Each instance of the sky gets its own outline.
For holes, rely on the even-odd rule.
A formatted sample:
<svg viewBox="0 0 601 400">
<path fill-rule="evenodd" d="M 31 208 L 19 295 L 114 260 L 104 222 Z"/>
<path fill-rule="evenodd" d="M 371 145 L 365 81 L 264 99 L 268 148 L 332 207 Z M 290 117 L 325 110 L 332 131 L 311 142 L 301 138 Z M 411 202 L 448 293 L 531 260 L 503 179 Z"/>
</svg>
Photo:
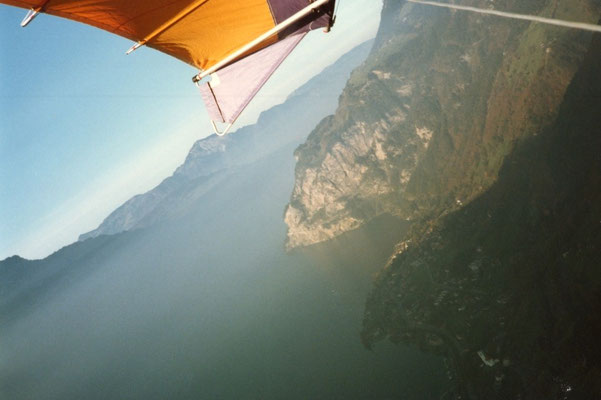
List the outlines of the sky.
<svg viewBox="0 0 601 400">
<path fill-rule="evenodd" d="M 43 258 L 62 247 L 76 241 L 79 235 L 97 227 L 108 214 L 133 196 L 151 189 L 171 174 L 183 161 L 194 142 L 212 133 L 202 99 L 190 79 L 197 71 L 189 65 L 149 48 L 140 48 L 127 57 L 124 53 L 133 44 L 128 40 L 89 26 L 42 14 L 24 29 L 19 24 L 27 11 L 0 4 L 0 260 L 16 254 L 29 259 Z M 381 12 L 381 0 L 341 0 L 336 25 L 330 33 L 312 32 L 282 65 L 243 114 L 234 129 L 255 122 L 260 112 L 284 101 L 291 92 L 355 46 L 375 36 Z"/>
</svg>

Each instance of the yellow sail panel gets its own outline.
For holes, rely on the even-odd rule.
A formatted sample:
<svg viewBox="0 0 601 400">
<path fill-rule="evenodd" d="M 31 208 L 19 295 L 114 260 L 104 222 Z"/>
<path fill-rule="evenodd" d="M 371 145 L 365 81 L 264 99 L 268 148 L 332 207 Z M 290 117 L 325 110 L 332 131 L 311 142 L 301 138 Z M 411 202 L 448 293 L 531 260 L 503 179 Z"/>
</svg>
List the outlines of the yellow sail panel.
<svg viewBox="0 0 601 400">
<path fill-rule="evenodd" d="M 184 60 L 202 69 L 207 69 L 227 56 L 270 29 L 276 25 L 266 0 L 209 0 L 209 1 L 155 38 L 148 42 L 147 45 L 169 54 L 179 59 Z M 264 47 L 275 42 L 278 37 L 274 37 L 271 41 L 264 42 L 260 47 Z"/>
<path fill-rule="evenodd" d="M 267 0 L 92 0 L 0 0 L 0 3 L 26 8 L 36 9 L 41 8 L 41 12 L 74 20 L 100 28 L 135 41 L 141 42 L 199 68 L 206 69 L 253 39 L 276 25 Z M 263 47 L 271 43 L 267 42 Z"/>
<path fill-rule="evenodd" d="M 114 0 L 0 0 L 1 3 L 27 8 L 37 9 L 41 7 L 41 12 L 66 18 L 94 26 L 136 41 L 140 40 L 167 20 L 175 16 L 180 11 L 196 0 L 177 0 L 173 1 L 157 0 L 130 0 L 126 1 Z"/>
</svg>

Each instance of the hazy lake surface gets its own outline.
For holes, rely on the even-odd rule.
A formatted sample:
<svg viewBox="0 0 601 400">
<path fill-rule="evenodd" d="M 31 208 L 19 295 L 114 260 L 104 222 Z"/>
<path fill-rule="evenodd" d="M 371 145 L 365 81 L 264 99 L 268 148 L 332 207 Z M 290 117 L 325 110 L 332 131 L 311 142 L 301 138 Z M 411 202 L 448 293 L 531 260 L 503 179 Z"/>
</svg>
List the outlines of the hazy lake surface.
<svg viewBox="0 0 601 400">
<path fill-rule="evenodd" d="M 226 183 L 203 198 L 181 218 L 159 227 L 115 236 L 28 296 L 2 316 L 0 363 L 2 396 L 9 399 L 342 399 L 438 398 L 445 373 L 440 360 L 409 348 L 383 343 L 370 352 L 362 346 L 359 336 L 365 300 L 375 272 L 380 270 L 406 227 L 390 218 L 383 218 L 362 230 L 348 234 L 336 241 L 291 254 L 284 253 L 285 226 L 281 218 L 293 183 L 292 147 L 254 165 L 232 172 Z M 58 254 L 62 262 L 69 263 L 69 256 Z"/>
</svg>

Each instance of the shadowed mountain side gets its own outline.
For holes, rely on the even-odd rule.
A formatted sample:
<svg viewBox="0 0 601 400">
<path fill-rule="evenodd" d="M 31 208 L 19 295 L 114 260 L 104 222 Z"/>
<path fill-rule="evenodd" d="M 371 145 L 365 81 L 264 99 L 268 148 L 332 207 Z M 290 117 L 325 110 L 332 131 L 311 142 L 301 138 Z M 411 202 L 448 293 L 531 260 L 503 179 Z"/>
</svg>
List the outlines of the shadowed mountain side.
<svg viewBox="0 0 601 400">
<path fill-rule="evenodd" d="M 517 143 L 515 149 L 506 159 L 497 182 L 481 196 L 460 210 L 450 213 L 429 225 L 415 227 L 393 260 L 377 280 L 368 300 L 364 320 L 363 338 L 367 346 L 385 338 L 395 342 L 411 343 L 435 354 L 445 354 L 449 360 L 457 397 L 476 399 L 592 399 L 601 397 L 601 318 L 598 313 L 601 306 L 601 116 L 601 35 L 595 35 L 582 65 L 567 91 L 556 121 L 548 129 Z"/>
<path fill-rule="evenodd" d="M 28 260 L 15 256 L 6 259 L 0 262 L 0 324 L 5 324 L 27 312 L 32 308 L 42 305 L 48 295 L 60 292 L 62 287 L 77 279 L 102 263 L 102 258 L 101 254 L 114 252 L 128 241 L 131 235 L 118 235 L 116 236 L 102 236 L 92 241 L 78 242 L 65 247 L 42 260 Z M 84 263 L 88 267 L 84 269 L 80 268 Z"/>
<path fill-rule="evenodd" d="M 226 176 L 220 172 L 256 161 L 289 144 L 299 144 L 322 118 L 334 112 L 340 94 L 352 70 L 364 60 L 373 44 L 371 39 L 352 50 L 291 94 L 284 103 L 273 107 L 261 114 L 256 124 L 244 127 L 231 134 L 224 137 L 213 135 L 198 141 L 194 144 L 185 161 L 171 176 L 149 192 L 135 196 L 110 214 L 97 229 L 81 235 L 79 240 L 83 240 L 103 234 L 111 234 L 149 226 L 166 219 L 180 216 L 185 213 L 190 204 L 222 183 Z M 196 189 L 192 192 L 188 189 L 192 186 Z M 203 185 L 198 184 L 202 178 Z"/>
<path fill-rule="evenodd" d="M 386 345 L 370 353 L 363 348 L 358 337 L 365 298 L 374 274 L 404 232 L 404 225 L 387 217 L 326 247 L 317 247 L 287 256 L 282 247 L 286 229 L 281 217 L 293 180 L 292 145 L 260 161 L 228 171 L 223 183 L 196 200 L 181 219 L 120 235 L 95 237 L 62 249 L 46 260 L 36 261 L 36 270 L 55 268 L 53 279 L 44 281 L 2 308 L 0 377 L 3 397 L 14 399 L 96 399 L 117 398 L 140 399 L 283 399 L 333 399 L 370 398 L 438 399 L 444 382 L 440 360 L 406 348 Z M 4 272 L 6 260 L 0 266 Z"/>
<path fill-rule="evenodd" d="M 301 247 L 326 240 L 358 227 L 378 215 L 387 213 L 415 221 L 436 218 L 441 214 L 457 209 L 480 195 L 495 182 L 504 159 L 512 150 L 517 140 L 537 134 L 553 123 L 570 82 L 581 64 L 592 35 L 588 32 L 411 4 L 401 1 L 385 0 L 381 25 L 373 50 L 365 63 L 353 73 L 341 96 L 339 107 L 334 115 L 323 120 L 294 153 L 298 160 L 295 177 L 296 181 L 285 217 L 288 228 L 287 248 Z M 601 12 L 601 2 L 589 0 L 574 0 L 569 3 L 552 0 L 523 1 L 509 0 L 473 0 L 470 5 L 511 11 L 577 21 L 596 23 Z"/>
</svg>

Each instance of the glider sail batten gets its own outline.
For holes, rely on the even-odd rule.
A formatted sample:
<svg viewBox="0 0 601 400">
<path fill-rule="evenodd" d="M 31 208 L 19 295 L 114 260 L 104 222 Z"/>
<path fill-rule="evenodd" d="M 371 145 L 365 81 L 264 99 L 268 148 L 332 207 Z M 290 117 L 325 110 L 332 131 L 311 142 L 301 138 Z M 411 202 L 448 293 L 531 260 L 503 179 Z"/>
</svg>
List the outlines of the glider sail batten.
<svg viewBox="0 0 601 400">
<path fill-rule="evenodd" d="M 202 73 L 196 76 L 199 81 L 204 75 L 213 74 L 214 81 L 198 85 L 210 115 L 216 122 L 233 123 L 251 100 L 283 61 L 310 30 L 325 27 L 329 29 L 333 21 L 335 0 L 98 0 L 0 0 L 1 3 L 32 10 L 21 24 L 26 25 L 40 12 L 85 23 L 137 42 L 127 53 L 145 45 L 177 58 L 199 69 Z"/>
<path fill-rule="evenodd" d="M 213 122 L 228 123 L 230 127 L 254 97 L 279 66 L 310 30 L 322 27 L 330 27 L 334 2 L 326 0 L 317 1 L 311 4 L 304 0 L 268 0 L 277 26 L 272 30 L 278 30 L 281 25 L 285 30 L 279 31 L 278 36 L 283 36 L 278 42 L 218 69 L 216 73 L 206 71 L 196 76 L 195 81 L 210 73 L 211 80 L 198 85 L 210 116 Z"/>
<path fill-rule="evenodd" d="M 35 9 L 43 6 L 42 12 L 70 19 L 91 25 L 137 42 L 145 41 L 147 45 L 181 60 L 200 69 L 206 69 L 243 45 L 251 38 L 257 36 L 274 26 L 274 20 L 267 0 L 177 0 L 173 1 L 157 0 L 97 0 L 63 0 L 37 1 L 1 0 L 0 2 L 25 8 Z"/>
<path fill-rule="evenodd" d="M 212 75 L 212 80 L 198 86 L 212 121 L 223 123 L 233 123 L 279 66 L 304 37 L 306 33 L 300 33 L 290 36 L 283 40 L 222 69 Z"/>
<path fill-rule="evenodd" d="M 164 52 L 200 69 L 207 69 L 251 40 L 272 28 L 286 18 L 310 4 L 308 0 L 129 0 L 0 0 L 0 3 L 37 10 L 41 12 L 66 18 L 94 26 Z M 274 38 L 262 44 L 260 49 L 276 42 L 279 38 Z"/>
</svg>

